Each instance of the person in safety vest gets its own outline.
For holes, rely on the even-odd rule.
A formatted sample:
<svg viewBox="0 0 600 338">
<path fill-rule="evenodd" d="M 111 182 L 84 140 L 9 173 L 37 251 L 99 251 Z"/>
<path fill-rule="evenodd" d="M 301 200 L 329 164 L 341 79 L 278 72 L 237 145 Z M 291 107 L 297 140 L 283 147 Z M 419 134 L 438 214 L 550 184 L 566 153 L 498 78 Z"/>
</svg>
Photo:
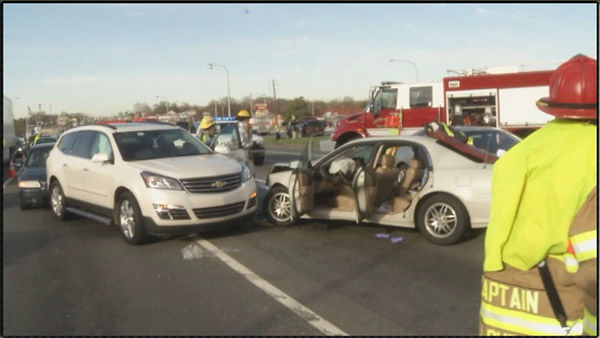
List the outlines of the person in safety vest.
<svg viewBox="0 0 600 338">
<path fill-rule="evenodd" d="M 33 143 L 33 145 L 37 145 L 36 144 L 39 139 L 41 135 L 39 132 L 34 138 Z"/>
<path fill-rule="evenodd" d="M 252 145 L 252 130 L 251 126 L 249 122 L 250 114 L 247 110 L 243 109 L 238 112 L 237 116 L 240 139 L 243 149 L 249 149 Z"/>
<path fill-rule="evenodd" d="M 550 79 L 548 96 L 535 102 L 539 109 L 556 117 L 505 153 L 495 164 L 493 169 L 491 213 L 485 240 L 485 256 L 482 281 L 480 317 L 480 335 L 578 335 L 585 334 L 596 335 L 597 297 L 597 216 L 596 212 L 597 168 L 597 60 L 579 54 L 559 66 Z"/>
<path fill-rule="evenodd" d="M 216 136 L 216 127 L 215 122 L 211 116 L 204 116 L 201 121 L 200 128 L 202 129 L 200 137 L 200 140 L 207 145 L 211 145 L 215 136 Z"/>
</svg>

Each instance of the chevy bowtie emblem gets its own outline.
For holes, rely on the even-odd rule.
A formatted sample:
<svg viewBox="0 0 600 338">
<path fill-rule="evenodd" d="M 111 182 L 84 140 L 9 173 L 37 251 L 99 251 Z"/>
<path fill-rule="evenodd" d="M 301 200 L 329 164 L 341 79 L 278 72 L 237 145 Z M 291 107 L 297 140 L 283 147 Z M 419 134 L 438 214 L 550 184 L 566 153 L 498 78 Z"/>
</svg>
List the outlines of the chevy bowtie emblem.
<svg viewBox="0 0 600 338">
<path fill-rule="evenodd" d="M 211 186 L 214 188 L 220 189 L 224 187 L 226 183 L 223 181 L 215 181 Z"/>
</svg>

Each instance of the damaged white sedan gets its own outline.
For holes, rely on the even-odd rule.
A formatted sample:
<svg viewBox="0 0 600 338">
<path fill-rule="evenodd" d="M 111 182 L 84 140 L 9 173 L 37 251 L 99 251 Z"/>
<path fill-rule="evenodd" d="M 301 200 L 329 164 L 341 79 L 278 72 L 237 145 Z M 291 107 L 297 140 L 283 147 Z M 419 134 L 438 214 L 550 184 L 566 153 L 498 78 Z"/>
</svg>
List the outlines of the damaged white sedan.
<svg viewBox="0 0 600 338">
<path fill-rule="evenodd" d="M 487 227 L 491 202 L 491 186 L 493 163 L 497 158 L 494 154 L 481 150 L 429 129 L 431 137 L 415 136 L 398 136 L 366 138 L 349 142 L 312 163 L 305 152 L 302 160 L 285 165 L 275 165 L 267 179 L 269 190 L 264 202 L 265 213 L 271 222 L 283 226 L 291 225 L 301 218 L 347 220 L 410 228 L 418 228 L 427 239 L 436 244 L 447 245 L 458 243 L 470 229 Z"/>
</svg>

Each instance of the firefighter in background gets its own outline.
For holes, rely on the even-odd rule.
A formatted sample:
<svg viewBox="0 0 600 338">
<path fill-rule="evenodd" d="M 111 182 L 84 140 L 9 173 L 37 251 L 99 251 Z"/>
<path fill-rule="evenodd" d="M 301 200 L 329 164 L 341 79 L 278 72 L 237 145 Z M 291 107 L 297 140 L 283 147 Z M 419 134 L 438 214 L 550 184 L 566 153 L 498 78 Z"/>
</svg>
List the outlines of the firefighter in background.
<svg viewBox="0 0 600 338">
<path fill-rule="evenodd" d="M 204 116 L 201 121 L 200 127 L 202 130 L 200 138 L 202 142 L 209 146 L 211 145 L 217 132 L 216 131 L 216 127 L 215 122 L 212 117 L 209 114 L 208 116 Z"/>
<path fill-rule="evenodd" d="M 250 149 L 252 145 L 252 128 L 249 122 L 250 114 L 247 110 L 243 109 L 238 112 L 237 117 L 241 144 L 243 149 Z"/>
<path fill-rule="evenodd" d="M 485 258 L 483 270 L 480 318 L 480 335 L 514 334 L 519 335 L 537 335 L 596 334 L 597 282 L 596 262 L 597 258 L 597 221 L 595 210 L 592 218 L 583 220 L 596 205 L 597 167 L 597 61 L 583 55 L 577 55 L 557 68 L 550 80 L 548 96 L 537 101 L 537 108 L 557 117 L 520 142 L 495 163 L 492 184 L 492 201 L 490 219 L 485 239 Z"/>
<path fill-rule="evenodd" d="M 35 137 L 34 136 L 33 145 L 36 145 L 41 135 L 41 133 L 37 133 Z"/>
</svg>

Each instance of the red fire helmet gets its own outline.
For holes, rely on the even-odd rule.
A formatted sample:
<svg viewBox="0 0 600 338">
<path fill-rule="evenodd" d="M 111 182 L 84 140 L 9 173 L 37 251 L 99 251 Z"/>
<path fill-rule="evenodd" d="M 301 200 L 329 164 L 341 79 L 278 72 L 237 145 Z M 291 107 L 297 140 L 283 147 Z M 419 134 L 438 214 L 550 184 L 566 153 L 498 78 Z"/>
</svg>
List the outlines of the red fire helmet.
<svg viewBox="0 0 600 338">
<path fill-rule="evenodd" d="M 539 109 L 547 113 L 561 118 L 580 119 L 592 119 L 597 120 L 598 116 L 597 111 L 597 77 L 598 73 L 597 64 L 597 60 L 593 59 L 581 54 L 580 53 L 558 67 L 551 77 L 549 87 L 549 97 L 545 97 L 538 100 L 536 104 Z"/>
</svg>

